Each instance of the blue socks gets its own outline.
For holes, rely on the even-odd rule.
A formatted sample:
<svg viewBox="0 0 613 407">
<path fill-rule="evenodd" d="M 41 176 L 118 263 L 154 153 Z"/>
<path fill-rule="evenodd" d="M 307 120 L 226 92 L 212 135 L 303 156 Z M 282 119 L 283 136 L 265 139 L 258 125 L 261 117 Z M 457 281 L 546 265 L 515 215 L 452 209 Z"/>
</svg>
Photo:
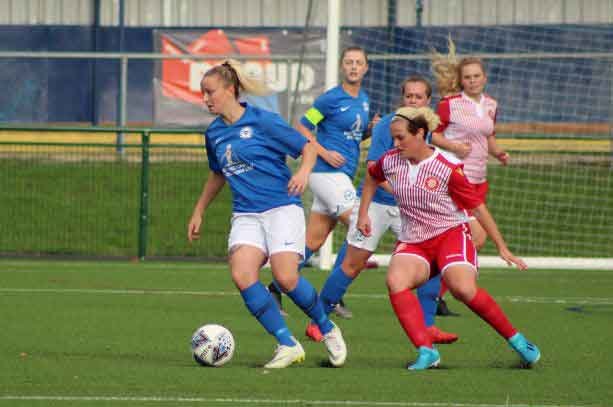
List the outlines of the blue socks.
<svg viewBox="0 0 613 407">
<path fill-rule="evenodd" d="M 345 294 L 349 286 L 354 280 L 348 276 L 343 272 L 341 267 L 342 261 L 338 262 L 338 258 L 340 257 L 342 251 L 344 256 L 342 249 L 332 271 L 326 280 L 322 289 L 321 290 L 320 295 L 326 315 L 330 314 L 334 308 L 335 305 L 339 303 Z"/>
<path fill-rule="evenodd" d="M 299 263 L 298 270 L 302 270 L 302 267 L 303 269 L 305 265 L 312 256 L 314 252 L 305 245 L 305 252 L 304 259 Z"/>
<path fill-rule="evenodd" d="M 439 293 L 441 284 L 441 276 L 438 274 L 417 289 L 417 295 L 424 314 L 424 320 L 426 327 L 434 325 L 437 306 L 436 299 Z"/>
<path fill-rule="evenodd" d="M 294 303 L 304 311 L 318 326 L 324 335 L 332 330 L 333 326 L 327 315 L 314 287 L 301 275 L 299 278 L 298 283 L 294 290 L 287 293 Z"/>
<path fill-rule="evenodd" d="M 288 346 L 294 346 L 295 344 L 291 333 L 279 311 L 279 308 L 269 292 L 262 283 L 258 281 L 241 292 L 241 295 L 245 304 L 250 312 L 270 334 L 274 336 L 280 344 Z"/>
</svg>

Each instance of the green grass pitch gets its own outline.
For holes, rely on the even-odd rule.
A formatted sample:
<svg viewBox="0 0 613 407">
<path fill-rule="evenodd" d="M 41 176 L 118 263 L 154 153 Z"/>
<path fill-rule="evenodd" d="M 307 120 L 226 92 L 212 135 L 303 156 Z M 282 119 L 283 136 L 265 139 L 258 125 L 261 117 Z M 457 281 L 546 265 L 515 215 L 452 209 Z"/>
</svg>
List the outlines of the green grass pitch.
<svg viewBox="0 0 613 407">
<path fill-rule="evenodd" d="M 541 348 L 542 360 L 533 370 L 520 369 L 517 356 L 496 333 L 465 307 L 449 297 L 450 307 L 462 316 L 438 318 L 439 327 L 460 334 L 457 344 L 439 346 L 443 362 L 440 369 L 415 373 L 404 368 L 416 355 L 391 311 L 384 284 L 384 269 L 366 270 L 354 284 L 346 299 L 355 316 L 350 320 L 338 320 L 350 350 L 346 366 L 339 369 L 325 367 L 326 355 L 323 345 L 307 341 L 303 333 L 307 318 L 286 299 L 289 325 L 307 351 L 306 363 L 276 372 L 260 367 L 272 356 L 274 342 L 248 313 L 231 281 L 226 264 L 27 261 L 0 259 L 0 406 L 274 406 L 287 405 L 310 406 L 334 405 L 339 406 L 610 406 L 613 399 L 613 357 L 608 349 L 613 339 L 613 271 L 528 270 L 482 270 L 479 282 L 497 299 L 514 324 Z M 225 324 L 234 334 L 237 346 L 233 361 L 221 368 L 201 368 L 191 358 L 188 345 L 192 333 L 200 325 L 210 322 Z M 304 273 L 319 289 L 327 273 L 309 268 Z M 264 269 L 261 279 L 267 283 L 271 273 Z"/>
</svg>

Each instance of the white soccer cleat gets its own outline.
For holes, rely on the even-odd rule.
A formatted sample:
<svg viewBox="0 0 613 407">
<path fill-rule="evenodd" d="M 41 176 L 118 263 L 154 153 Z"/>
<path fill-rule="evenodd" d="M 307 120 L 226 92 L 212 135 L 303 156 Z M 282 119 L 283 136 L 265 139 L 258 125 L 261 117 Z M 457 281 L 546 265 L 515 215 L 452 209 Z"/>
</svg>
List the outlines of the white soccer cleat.
<svg viewBox="0 0 613 407">
<path fill-rule="evenodd" d="M 342 366 L 345 362 L 347 355 L 347 348 L 341 332 L 337 325 L 333 323 L 334 326 L 332 330 L 323 336 L 323 341 L 327 349 L 330 363 L 334 366 L 338 367 Z"/>
<path fill-rule="evenodd" d="M 292 337 L 295 343 L 295 346 L 279 345 L 278 344 L 272 359 L 272 360 L 265 364 L 264 368 L 274 369 L 281 368 L 285 368 L 295 363 L 302 363 L 305 359 L 305 352 L 302 346 L 296 339 Z"/>
</svg>

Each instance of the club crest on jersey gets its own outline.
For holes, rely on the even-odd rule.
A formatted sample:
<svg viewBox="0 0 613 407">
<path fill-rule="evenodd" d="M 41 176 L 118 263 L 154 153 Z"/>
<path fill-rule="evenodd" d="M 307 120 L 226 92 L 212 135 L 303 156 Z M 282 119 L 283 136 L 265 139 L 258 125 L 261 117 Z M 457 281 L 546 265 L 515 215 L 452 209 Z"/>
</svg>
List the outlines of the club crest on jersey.
<svg viewBox="0 0 613 407">
<path fill-rule="evenodd" d="M 427 189 L 432 191 L 437 189 L 440 184 L 440 180 L 432 175 L 425 180 L 425 186 Z"/>
<path fill-rule="evenodd" d="M 252 137 L 253 131 L 251 127 L 247 126 L 245 127 L 244 127 L 240 130 L 239 135 L 241 139 L 247 139 Z"/>
<path fill-rule="evenodd" d="M 488 115 L 490 118 L 490 119 L 494 120 L 495 116 L 495 111 L 491 110 L 488 110 Z"/>
<path fill-rule="evenodd" d="M 363 105 L 363 110 L 366 112 L 370 111 L 369 110 L 369 104 L 367 102 L 363 102 L 362 107 Z"/>
</svg>

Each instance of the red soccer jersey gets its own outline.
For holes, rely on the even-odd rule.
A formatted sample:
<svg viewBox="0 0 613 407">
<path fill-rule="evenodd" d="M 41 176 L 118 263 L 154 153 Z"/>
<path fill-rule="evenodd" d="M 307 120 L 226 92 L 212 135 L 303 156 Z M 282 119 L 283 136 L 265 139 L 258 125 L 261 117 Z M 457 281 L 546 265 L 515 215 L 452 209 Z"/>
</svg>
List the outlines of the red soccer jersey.
<svg viewBox="0 0 613 407">
<path fill-rule="evenodd" d="M 497 102 L 488 95 L 483 94 L 479 103 L 475 102 L 463 93 L 444 98 L 439 102 L 437 113 L 441 119 L 441 123 L 435 132 L 443 133 L 445 137 L 453 141 L 469 143 L 472 151 L 463 159 L 466 175 L 471 182 L 476 184 L 486 181 L 488 150 L 487 138 L 495 135 L 495 126 L 497 110 Z"/>
<path fill-rule="evenodd" d="M 474 186 L 470 183 L 464 174 L 462 163 L 452 155 L 435 148 L 432 156 L 416 164 L 411 164 L 409 160 L 400 157 L 399 150 L 393 149 L 380 158 L 377 162 L 370 165 L 368 169 L 370 175 L 379 182 L 387 180 L 392 187 L 393 193 L 401 212 L 402 227 L 399 240 L 410 243 L 418 243 L 435 237 L 453 227 L 469 221 L 465 209 L 473 209 L 483 202 L 475 194 Z"/>
</svg>

